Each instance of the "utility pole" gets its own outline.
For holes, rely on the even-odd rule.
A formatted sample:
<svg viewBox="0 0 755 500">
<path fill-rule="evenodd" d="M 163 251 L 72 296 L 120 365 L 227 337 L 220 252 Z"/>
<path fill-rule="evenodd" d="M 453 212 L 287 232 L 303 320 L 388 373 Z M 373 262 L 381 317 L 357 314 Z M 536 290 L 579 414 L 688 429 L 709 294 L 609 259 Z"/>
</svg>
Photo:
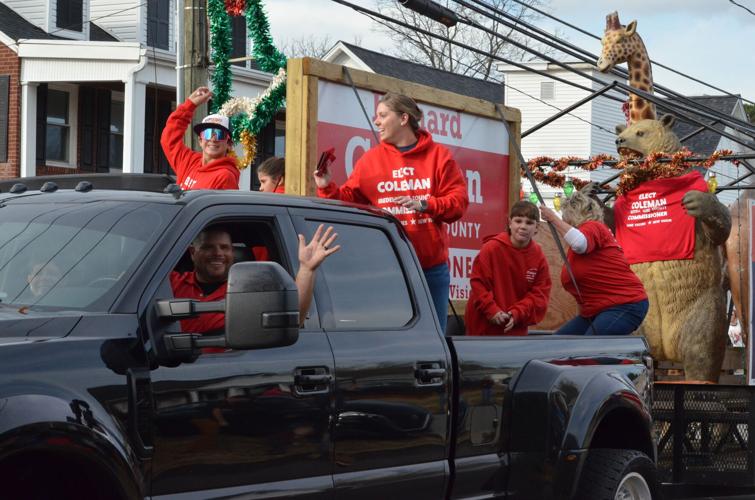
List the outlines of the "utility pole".
<svg viewBox="0 0 755 500">
<path fill-rule="evenodd" d="M 179 48 L 183 55 L 183 64 L 179 71 L 183 72 L 183 95 L 185 100 L 197 87 L 208 85 L 208 53 L 207 0 L 181 0 L 184 6 L 183 19 L 183 46 Z M 191 144 L 192 149 L 197 149 L 198 145 L 197 138 L 192 129 L 195 124 L 200 122 L 207 114 L 207 105 L 203 104 L 194 112 L 194 117 L 185 137 L 185 141 L 187 145 Z"/>
</svg>

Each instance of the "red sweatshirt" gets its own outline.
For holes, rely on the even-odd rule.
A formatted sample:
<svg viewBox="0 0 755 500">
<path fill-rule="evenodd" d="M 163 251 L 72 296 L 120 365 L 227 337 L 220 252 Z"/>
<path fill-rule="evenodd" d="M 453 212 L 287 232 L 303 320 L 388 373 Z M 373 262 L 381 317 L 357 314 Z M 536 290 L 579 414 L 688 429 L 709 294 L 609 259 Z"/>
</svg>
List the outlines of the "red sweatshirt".
<svg viewBox="0 0 755 500">
<path fill-rule="evenodd" d="M 401 152 L 394 145 L 383 142 L 366 152 L 358 161 L 350 177 L 340 188 L 331 182 L 327 187 L 318 189 L 318 195 L 322 197 L 373 205 L 391 212 L 403 225 L 414 247 L 423 268 L 427 269 L 445 263 L 448 257 L 448 237 L 444 224 L 460 219 L 468 207 L 467 186 L 461 171 L 448 150 L 443 146 L 435 143 L 428 132 L 419 130 L 417 145 L 409 151 Z M 421 213 L 406 209 L 394 201 L 397 196 L 409 196 L 415 199 L 427 201 L 427 210 Z"/>
<path fill-rule="evenodd" d="M 547 261 L 539 245 L 532 241 L 524 248 L 516 248 L 511 243 L 509 234 L 505 232 L 497 235 L 485 237 L 483 245 L 473 264 L 471 279 L 471 293 L 466 307 L 465 320 L 468 335 L 526 335 L 528 327 L 542 320 L 547 310 L 551 285 L 551 281 Z M 511 312 L 514 319 L 514 327 L 504 334 L 504 325 L 493 325 L 488 321 L 500 311 Z"/>
<path fill-rule="evenodd" d="M 161 146 L 171 166 L 176 173 L 179 186 L 184 190 L 213 189 L 239 189 L 239 180 L 240 174 L 234 158 L 227 156 L 203 164 L 203 154 L 190 149 L 184 145 L 184 134 L 192 119 L 196 106 L 188 99 L 169 116 L 161 137 Z"/>
<path fill-rule="evenodd" d="M 570 247 L 567 256 L 580 292 L 578 295 L 565 266 L 561 270 L 561 281 L 566 291 L 574 296 L 580 307 L 580 315 L 584 317 L 593 317 L 608 308 L 618 305 L 638 302 L 648 298 L 643 285 L 631 269 L 621 247 L 618 244 L 606 225 L 597 221 L 586 221 L 577 228 L 585 235 L 588 245 L 585 253 L 577 254 Z"/>
</svg>

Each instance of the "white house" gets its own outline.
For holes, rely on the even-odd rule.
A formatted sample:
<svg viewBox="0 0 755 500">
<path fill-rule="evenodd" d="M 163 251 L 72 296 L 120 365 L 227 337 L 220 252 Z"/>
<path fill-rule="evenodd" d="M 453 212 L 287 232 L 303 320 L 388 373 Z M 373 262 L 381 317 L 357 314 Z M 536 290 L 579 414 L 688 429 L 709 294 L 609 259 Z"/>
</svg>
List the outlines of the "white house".
<svg viewBox="0 0 755 500">
<path fill-rule="evenodd" d="M 0 174 L 5 177 L 74 172 L 168 172 L 168 167 L 159 145 L 159 136 L 168 114 L 175 108 L 176 70 L 176 0 L 4 0 L 0 7 Z M 232 66 L 234 95 L 256 96 L 268 86 L 272 75 L 253 69 L 248 62 Z M 247 55 L 249 45 L 243 18 L 233 18 L 234 56 Z M 250 188 L 248 168 L 242 176 L 242 187 Z M 3 96 L 3 77 L 7 77 L 7 96 Z M 20 110 L 17 117 L 13 115 L 14 109 Z M 8 149 L 3 159 L 3 145 Z"/>
</svg>

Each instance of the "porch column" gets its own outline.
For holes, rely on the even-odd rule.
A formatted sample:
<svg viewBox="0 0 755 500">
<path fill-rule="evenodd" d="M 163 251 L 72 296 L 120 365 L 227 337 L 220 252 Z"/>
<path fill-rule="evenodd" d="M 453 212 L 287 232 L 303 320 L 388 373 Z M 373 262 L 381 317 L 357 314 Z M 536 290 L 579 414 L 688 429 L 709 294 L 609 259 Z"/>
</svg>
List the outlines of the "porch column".
<svg viewBox="0 0 755 500">
<path fill-rule="evenodd" d="M 20 177 L 36 176 L 36 126 L 37 104 L 37 91 L 38 83 L 34 82 L 21 82 L 21 129 L 20 133 L 21 137 L 20 152 Z"/>
<path fill-rule="evenodd" d="M 125 83 L 124 104 L 124 131 L 123 154 L 123 173 L 144 173 L 144 142 L 146 98 L 146 84 L 138 81 L 134 72 Z"/>
</svg>

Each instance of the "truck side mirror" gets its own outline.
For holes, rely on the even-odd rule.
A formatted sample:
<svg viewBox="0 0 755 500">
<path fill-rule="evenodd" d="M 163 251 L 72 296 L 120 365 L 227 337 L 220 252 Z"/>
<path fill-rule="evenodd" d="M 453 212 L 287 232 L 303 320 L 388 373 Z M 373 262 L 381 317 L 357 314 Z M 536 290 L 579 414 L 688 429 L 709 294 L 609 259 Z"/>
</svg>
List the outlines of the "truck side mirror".
<svg viewBox="0 0 755 500">
<path fill-rule="evenodd" d="M 299 307 L 297 286 L 294 280 L 279 264 L 272 262 L 241 262 L 230 267 L 225 305 L 225 337 L 227 347 L 234 349 L 254 349 L 289 346 L 297 341 L 299 332 Z"/>
</svg>

